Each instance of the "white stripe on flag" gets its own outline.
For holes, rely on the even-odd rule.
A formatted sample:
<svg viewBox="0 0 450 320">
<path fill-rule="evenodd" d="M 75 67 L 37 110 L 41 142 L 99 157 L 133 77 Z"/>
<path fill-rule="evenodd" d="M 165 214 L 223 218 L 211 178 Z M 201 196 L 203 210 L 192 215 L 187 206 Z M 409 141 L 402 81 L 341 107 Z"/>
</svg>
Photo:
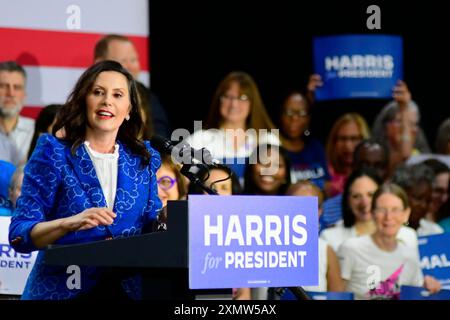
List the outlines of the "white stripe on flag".
<svg viewBox="0 0 450 320">
<path fill-rule="evenodd" d="M 149 36 L 149 4 L 147 0 L 43 0 L 36 1 L 23 0 L 8 0 L 2 1 L 0 12 L 0 27 L 21 28 L 48 30 L 101 33 L 114 33 L 143 36 Z M 71 6 L 76 6 L 74 10 L 79 10 L 80 29 L 71 30 L 68 26 L 74 26 L 70 23 L 74 11 L 69 10 Z"/>
</svg>

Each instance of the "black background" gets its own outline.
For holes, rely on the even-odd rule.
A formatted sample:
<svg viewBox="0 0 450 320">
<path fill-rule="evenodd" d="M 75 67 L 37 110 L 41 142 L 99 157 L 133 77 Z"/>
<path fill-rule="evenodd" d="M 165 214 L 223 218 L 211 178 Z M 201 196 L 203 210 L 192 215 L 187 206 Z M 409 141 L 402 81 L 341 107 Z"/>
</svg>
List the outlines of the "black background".
<svg viewBox="0 0 450 320">
<path fill-rule="evenodd" d="M 414 100 L 418 102 L 422 113 L 422 125 L 433 148 L 437 126 L 450 114 L 449 97 L 449 33 L 447 13 L 441 2 L 424 1 L 417 3 L 402 1 L 379 2 L 349 1 L 244 1 L 185 1 L 179 2 L 150 0 L 151 82 L 152 90 L 157 94 L 166 110 L 173 128 L 186 128 L 192 132 L 194 120 L 205 120 L 213 93 L 220 80 L 230 71 L 243 70 L 252 75 L 257 82 L 266 106 L 273 120 L 277 124 L 279 108 L 283 97 L 291 88 L 304 89 L 309 75 L 312 71 L 312 40 L 314 36 L 350 33 L 369 34 L 385 34 L 402 35 L 404 42 L 404 79 L 410 88 Z M 334 120 L 340 115 L 349 111 L 355 111 L 364 115 L 370 126 L 375 116 L 387 101 L 378 99 L 368 100 L 359 99 L 317 103 L 313 112 L 312 133 L 324 143 Z M 373 3 L 381 8 L 381 30 L 370 30 L 366 27 L 367 7 Z"/>
</svg>

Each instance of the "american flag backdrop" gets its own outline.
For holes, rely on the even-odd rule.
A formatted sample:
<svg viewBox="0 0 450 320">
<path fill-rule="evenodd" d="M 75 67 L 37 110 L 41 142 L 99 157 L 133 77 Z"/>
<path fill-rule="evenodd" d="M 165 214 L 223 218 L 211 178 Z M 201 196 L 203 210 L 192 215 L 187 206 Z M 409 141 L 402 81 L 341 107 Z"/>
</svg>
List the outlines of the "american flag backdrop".
<svg viewBox="0 0 450 320">
<path fill-rule="evenodd" d="M 27 72 L 27 99 L 21 114 L 35 119 L 41 107 L 53 103 L 64 103 L 76 81 L 84 70 L 93 63 L 93 53 L 96 42 L 106 34 L 114 33 L 124 35 L 130 38 L 136 46 L 139 56 L 142 71 L 139 80 L 149 86 L 149 4 L 147 0 L 16 0 L 12 1 L 2 0 L 0 12 L 0 61 L 14 60 L 24 66 Z"/>
<path fill-rule="evenodd" d="M 21 114 L 35 118 L 43 106 L 53 103 L 64 103 L 77 80 L 83 71 L 93 63 L 94 48 L 97 41 L 106 34 L 115 33 L 127 36 L 133 41 L 138 51 L 142 72 L 139 79 L 145 84 L 149 85 L 149 4 L 146 0 L 0 0 L 0 61 L 15 60 L 27 70 L 27 99 Z M 7 239 L 10 217 L 0 217 L 0 294 L 22 294 L 26 279 L 34 263 L 37 252 L 28 255 L 18 254 L 9 254 L 10 247 Z"/>
</svg>

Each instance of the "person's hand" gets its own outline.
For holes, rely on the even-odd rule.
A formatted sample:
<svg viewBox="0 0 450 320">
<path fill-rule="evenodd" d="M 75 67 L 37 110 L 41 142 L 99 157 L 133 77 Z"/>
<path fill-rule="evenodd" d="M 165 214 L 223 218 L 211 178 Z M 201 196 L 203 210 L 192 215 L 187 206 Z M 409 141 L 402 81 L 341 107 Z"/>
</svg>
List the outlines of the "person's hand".
<svg viewBox="0 0 450 320">
<path fill-rule="evenodd" d="M 117 216 L 113 211 L 108 208 L 89 208 L 80 213 L 70 217 L 64 218 L 61 223 L 62 228 L 68 231 L 74 231 L 85 230 L 96 227 L 100 225 L 110 225 L 113 223 L 113 219 Z"/>
<path fill-rule="evenodd" d="M 424 288 L 431 292 L 432 294 L 435 293 L 439 292 L 441 289 L 441 285 L 439 281 L 435 278 L 431 276 L 427 275 L 425 275 L 424 278 Z"/>
<path fill-rule="evenodd" d="M 397 101 L 398 104 L 401 110 L 401 111 L 405 110 L 408 106 L 412 99 L 411 97 L 411 93 L 408 88 L 405 82 L 401 80 L 399 80 L 393 89 L 393 97 L 395 101 Z"/>
<path fill-rule="evenodd" d="M 315 91 L 317 87 L 321 87 L 323 84 L 321 77 L 319 74 L 311 74 L 308 81 L 307 88 L 308 92 L 315 92 Z"/>
</svg>

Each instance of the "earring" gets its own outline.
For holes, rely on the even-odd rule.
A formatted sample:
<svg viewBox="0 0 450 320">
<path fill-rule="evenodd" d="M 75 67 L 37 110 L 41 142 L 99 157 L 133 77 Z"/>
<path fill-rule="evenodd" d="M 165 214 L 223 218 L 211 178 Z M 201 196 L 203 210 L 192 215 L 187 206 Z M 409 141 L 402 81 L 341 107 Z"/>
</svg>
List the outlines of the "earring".
<svg viewBox="0 0 450 320">
<path fill-rule="evenodd" d="M 304 132 L 305 137 L 306 136 L 309 136 L 310 134 L 309 128 L 308 130 L 307 128 Z"/>
<path fill-rule="evenodd" d="M 130 119 L 130 115 L 128 113 L 125 118 L 126 122 L 127 121 Z"/>
</svg>

